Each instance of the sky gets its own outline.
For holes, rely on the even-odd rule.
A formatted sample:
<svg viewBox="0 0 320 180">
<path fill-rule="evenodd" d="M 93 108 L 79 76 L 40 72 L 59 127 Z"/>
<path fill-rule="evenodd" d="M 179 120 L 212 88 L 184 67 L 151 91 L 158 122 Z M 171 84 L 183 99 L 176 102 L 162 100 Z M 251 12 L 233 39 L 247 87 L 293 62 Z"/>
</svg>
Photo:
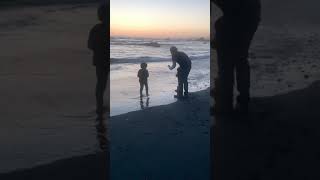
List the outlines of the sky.
<svg viewBox="0 0 320 180">
<path fill-rule="evenodd" d="M 187 38 L 204 37 L 208 38 L 210 33 L 210 0 L 111 0 L 110 3 L 111 17 L 110 21 L 111 29 L 111 36 L 147 37 L 156 38 Z"/>
</svg>

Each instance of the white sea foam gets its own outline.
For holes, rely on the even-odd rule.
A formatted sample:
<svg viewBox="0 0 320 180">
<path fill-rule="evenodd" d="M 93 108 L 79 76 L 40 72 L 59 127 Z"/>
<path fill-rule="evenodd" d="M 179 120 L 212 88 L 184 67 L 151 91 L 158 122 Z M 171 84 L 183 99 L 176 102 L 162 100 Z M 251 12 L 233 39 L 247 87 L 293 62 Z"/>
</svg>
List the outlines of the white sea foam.
<svg viewBox="0 0 320 180">
<path fill-rule="evenodd" d="M 177 39 L 173 40 L 169 39 L 156 39 L 138 38 L 134 38 L 112 37 L 111 40 L 111 50 L 110 48 L 111 63 L 130 63 L 151 62 L 155 62 L 170 61 L 171 59 L 170 51 L 169 50 L 171 46 L 176 46 L 180 50 L 186 52 L 192 60 L 197 60 L 206 59 L 210 57 L 209 47 L 210 47 L 209 41 L 191 40 Z"/>
</svg>

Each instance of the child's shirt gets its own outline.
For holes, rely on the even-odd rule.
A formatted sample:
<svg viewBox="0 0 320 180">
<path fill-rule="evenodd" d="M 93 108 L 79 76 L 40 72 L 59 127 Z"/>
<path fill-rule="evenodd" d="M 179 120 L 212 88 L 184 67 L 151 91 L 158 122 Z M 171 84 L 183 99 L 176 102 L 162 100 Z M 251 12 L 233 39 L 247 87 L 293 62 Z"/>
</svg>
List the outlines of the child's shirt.
<svg viewBox="0 0 320 180">
<path fill-rule="evenodd" d="M 93 57 L 93 65 L 97 66 L 108 66 L 109 62 L 107 61 L 109 60 L 108 55 L 109 54 L 107 44 L 107 27 L 105 24 L 101 23 L 96 25 L 91 29 L 91 30 L 89 34 L 88 43 L 88 48 L 92 50 L 94 54 Z"/>
<path fill-rule="evenodd" d="M 147 78 L 149 77 L 149 74 L 147 69 L 141 69 L 138 71 L 138 75 L 137 76 L 139 77 L 139 81 L 142 82 L 147 82 Z"/>
</svg>

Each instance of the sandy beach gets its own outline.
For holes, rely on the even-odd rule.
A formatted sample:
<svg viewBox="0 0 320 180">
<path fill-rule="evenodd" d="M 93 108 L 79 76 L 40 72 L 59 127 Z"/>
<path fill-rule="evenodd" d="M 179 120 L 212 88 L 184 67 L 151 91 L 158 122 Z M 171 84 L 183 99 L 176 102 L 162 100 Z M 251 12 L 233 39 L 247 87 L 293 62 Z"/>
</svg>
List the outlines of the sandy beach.
<svg viewBox="0 0 320 180">
<path fill-rule="evenodd" d="M 110 165 L 111 179 L 153 179 L 157 180 L 170 179 L 208 179 L 210 166 L 209 153 L 209 147 L 210 143 L 209 134 L 209 89 L 203 91 L 192 93 L 189 99 L 162 106 L 151 107 L 144 110 L 132 112 L 125 114 L 111 117 L 110 124 Z"/>
<path fill-rule="evenodd" d="M 59 179 L 66 180 L 74 179 L 81 180 L 93 179 L 102 180 L 108 180 L 108 170 L 106 167 L 108 166 L 108 162 L 105 151 L 101 153 L 91 154 L 83 156 L 73 157 L 68 159 L 64 159 L 53 162 L 49 164 L 37 166 L 29 169 L 19 170 L 4 174 L 0 174 L 0 179 L 7 180 L 19 180 L 23 179 L 28 180 L 39 180 L 43 179 L 50 180 L 55 180 Z"/>
<path fill-rule="evenodd" d="M 97 23 L 96 12 L 97 4 L 79 4 L 75 3 L 67 5 L 25 6 L 16 6 L 5 8 L 0 12 L 0 47 L 1 51 L 0 58 L 0 78 L 1 90 L 0 112 L 1 116 L 0 139 L 1 148 L 0 153 L 0 173 L 4 173 L 41 166 L 45 166 L 59 160 L 82 156 L 79 161 L 86 159 L 86 155 L 101 152 L 98 137 L 99 129 L 95 120 L 95 100 L 94 96 L 95 78 L 95 71 L 92 65 L 92 54 L 87 48 L 88 33 L 91 27 Z M 56 167 L 54 164 L 47 167 Z M 58 169 L 52 171 L 59 173 Z"/>
<path fill-rule="evenodd" d="M 214 159 L 218 162 L 222 162 L 215 172 L 218 177 L 223 177 L 223 179 L 231 179 L 235 178 L 242 179 L 319 179 L 318 171 L 319 153 L 320 147 L 317 142 L 319 138 L 319 120 L 320 115 L 318 106 L 320 85 L 318 81 L 303 89 L 290 92 L 274 96 L 261 98 L 255 98 L 251 101 L 253 106 L 251 115 L 247 118 L 219 118 L 217 128 L 213 130 L 213 140 L 218 158 Z"/>
</svg>

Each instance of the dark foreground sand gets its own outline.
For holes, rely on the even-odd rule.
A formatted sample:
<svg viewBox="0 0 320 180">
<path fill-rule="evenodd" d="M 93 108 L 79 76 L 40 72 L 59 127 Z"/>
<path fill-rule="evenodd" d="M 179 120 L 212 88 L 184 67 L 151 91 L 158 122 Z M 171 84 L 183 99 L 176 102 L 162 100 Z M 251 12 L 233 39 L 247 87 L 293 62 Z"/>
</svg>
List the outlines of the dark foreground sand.
<svg viewBox="0 0 320 180">
<path fill-rule="evenodd" d="M 129 113 L 122 115 L 111 117 L 109 128 L 110 128 L 110 165 L 111 179 L 115 180 L 130 179 L 151 179 L 155 180 L 176 179 L 208 179 L 210 166 L 209 150 L 210 146 L 209 131 L 209 90 L 205 90 L 196 93 L 192 93 L 188 100 L 178 101 L 172 104 L 149 108 L 144 110 Z"/>
<path fill-rule="evenodd" d="M 0 180 L 16 180 L 20 179 L 33 180 L 53 180 L 57 179 L 64 180 L 75 179 L 79 180 L 86 179 L 107 179 L 111 174 L 111 179 L 115 180 L 130 179 L 142 179 L 149 178 L 157 180 L 170 179 L 209 179 L 210 162 L 209 145 L 210 141 L 209 136 L 209 89 L 191 94 L 189 100 L 178 101 L 172 104 L 148 108 L 143 110 L 112 117 L 109 123 L 111 145 L 110 156 L 105 152 L 70 158 L 24 170 L 20 170 L 8 173 L 0 174 Z"/>
<path fill-rule="evenodd" d="M 270 97 L 252 99 L 252 112 L 249 118 L 225 118 L 217 118 L 217 125 L 213 132 L 214 149 L 217 153 L 216 162 L 220 162 L 215 175 L 223 179 L 320 179 L 319 173 L 320 149 L 319 141 L 320 135 L 320 113 L 319 109 L 320 93 L 320 81 L 316 81 L 305 89 L 297 90 L 291 92 Z"/>
<path fill-rule="evenodd" d="M 5 174 L 0 174 L 0 179 L 3 180 L 64 180 L 90 180 L 88 179 L 97 180 L 107 180 L 109 172 L 108 171 L 108 158 L 107 153 L 103 152 L 94 154 L 66 159 L 57 161 L 50 164 L 38 166 L 31 169 L 22 170 L 9 173 Z"/>
</svg>

